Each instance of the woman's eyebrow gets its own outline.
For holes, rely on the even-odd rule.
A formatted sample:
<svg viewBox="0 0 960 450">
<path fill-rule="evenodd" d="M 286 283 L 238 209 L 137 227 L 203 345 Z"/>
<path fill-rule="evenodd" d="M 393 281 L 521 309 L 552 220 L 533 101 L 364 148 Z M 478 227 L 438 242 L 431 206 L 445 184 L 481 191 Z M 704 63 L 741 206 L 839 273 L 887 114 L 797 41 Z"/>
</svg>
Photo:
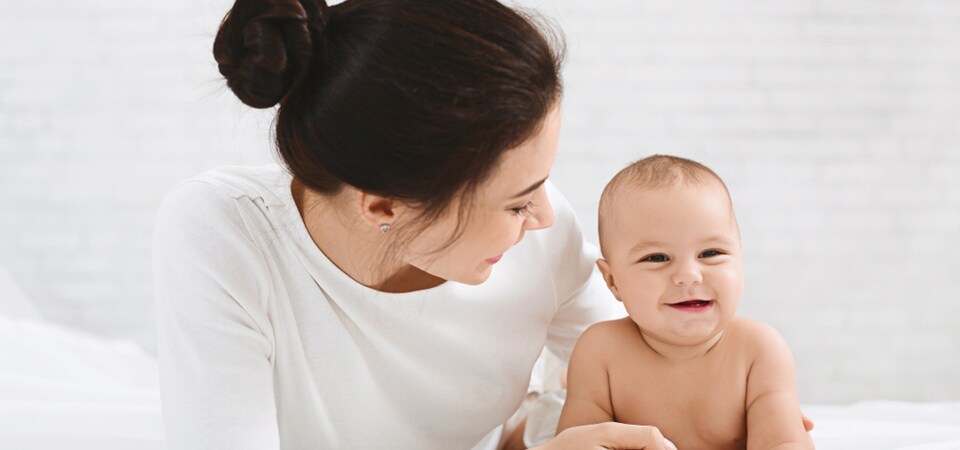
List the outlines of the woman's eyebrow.
<svg viewBox="0 0 960 450">
<path fill-rule="evenodd" d="M 538 188 L 546 181 L 548 177 L 545 178 L 533 184 L 511 198 L 511 199 L 515 199 L 523 196 L 528 194 L 532 192 Z"/>
</svg>

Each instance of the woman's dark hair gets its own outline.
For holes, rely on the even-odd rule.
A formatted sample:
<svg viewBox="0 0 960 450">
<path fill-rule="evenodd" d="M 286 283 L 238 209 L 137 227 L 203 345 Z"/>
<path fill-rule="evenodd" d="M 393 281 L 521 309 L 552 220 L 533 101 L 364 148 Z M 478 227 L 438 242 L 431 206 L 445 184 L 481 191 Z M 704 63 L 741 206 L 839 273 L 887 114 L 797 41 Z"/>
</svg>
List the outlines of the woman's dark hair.
<svg viewBox="0 0 960 450">
<path fill-rule="evenodd" d="M 439 216 L 459 193 L 468 198 L 493 169 L 504 152 L 533 136 L 561 93 L 559 38 L 550 40 L 530 18 L 493 0 L 351 0 L 329 7 L 321 0 L 238 0 L 222 22 L 214 44 L 214 55 L 230 88 L 248 106 L 265 108 L 280 104 L 275 126 L 278 152 L 293 175 L 306 186 L 322 194 L 336 194 L 345 183 L 360 190 L 409 202 L 422 208 L 424 219 Z"/>
</svg>

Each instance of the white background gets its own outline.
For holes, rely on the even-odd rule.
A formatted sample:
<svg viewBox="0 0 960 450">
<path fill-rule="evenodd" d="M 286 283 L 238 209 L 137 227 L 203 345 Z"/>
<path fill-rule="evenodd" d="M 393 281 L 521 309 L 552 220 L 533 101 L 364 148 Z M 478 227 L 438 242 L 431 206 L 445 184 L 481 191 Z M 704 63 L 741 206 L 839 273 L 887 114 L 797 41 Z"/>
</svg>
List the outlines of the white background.
<svg viewBox="0 0 960 450">
<path fill-rule="evenodd" d="M 692 157 L 714 168 L 730 186 L 747 248 L 747 287 L 740 313 L 773 324 L 786 336 L 796 356 L 803 402 L 846 402 L 863 399 L 960 400 L 960 2 L 941 0 L 640 1 L 636 0 L 531 0 L 518 3 L 536 9 L 560 25 L 567 38 L 565 114 L 560 151 L 552 179 L 575 205 L 589 239 L 596 241 L 596 203 L 605 181 L 628 162 L 656 152 Z M 242 107 L 220 80 L 210 51 L 217 24 L 232 2 L 222 0 L 35 2 L 0 0 L 0 259 L 49 320 L 112 337 L 132 338 L 149 350 L 155 348 L 150 260 L 152 223 L 161 197 L 175 182 L 217 165 L 272 162 L 271 113 Z"/>
</svg>

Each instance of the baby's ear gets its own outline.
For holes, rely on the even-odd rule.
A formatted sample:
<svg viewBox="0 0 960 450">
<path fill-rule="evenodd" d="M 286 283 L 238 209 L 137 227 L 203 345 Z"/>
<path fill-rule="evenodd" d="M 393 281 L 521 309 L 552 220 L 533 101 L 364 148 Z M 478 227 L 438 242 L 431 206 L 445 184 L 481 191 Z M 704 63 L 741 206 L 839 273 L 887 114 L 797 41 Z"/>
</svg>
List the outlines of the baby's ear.
<svg viewBox="0 0 960 450">
<path fill-rule="evenodd" d="M 600 258 L 601 259 L 597 259 L 596 263 L 599 270 L 602 275 L 605 282 L 612 293 L 617 300 L 622 302 L 613 274 L 609 265 L 604 259 Z"/>
</svg>

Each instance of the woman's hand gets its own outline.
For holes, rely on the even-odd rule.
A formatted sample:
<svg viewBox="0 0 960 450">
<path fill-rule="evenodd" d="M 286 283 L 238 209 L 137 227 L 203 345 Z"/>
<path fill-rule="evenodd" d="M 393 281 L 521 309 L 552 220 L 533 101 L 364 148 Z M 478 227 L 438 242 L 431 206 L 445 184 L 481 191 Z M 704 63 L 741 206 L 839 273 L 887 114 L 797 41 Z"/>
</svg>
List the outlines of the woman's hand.
<svg viewBox="0 0 960 450">
<path fill-rule="evenodd" d="M 659 430 L 655 427 L 622 424 L 613 422 L 600 423 L 602 424 L 580 426 L 566 429 L 549 442 L 532 450 L 574 450 L 587 449 L 594 450 L 605 449 L 678 450 L 674 444 L 663 437 Z M 814 423 L 806 416 L 802 416 L 803 425 L 807 432 L 811 431 L 814 427 Z"/>
<path fill-rule="evenodd" d="M 544 445 L 536 447 L 530 450 L 579 450 L 583 449 L 596 450 L 633 449 L 642 450 L 678 450 L 674 444 L 665 438 L 656 427 L 624 424 L 612 422 L 599 423 L 601 424 L 579 426 L 566 429 Z M 814 423 L 806 416 L 802 416 L 803 425 L 807 432 L 811 431 L 814 427 Z"/>
<path fill-rule="evenodd" d="M 534 449 L 539 450 L 606 450 L 619 449 L 652 450 L 677 450 L 673 444 L 666 440 L 656 427 L 624 424 L 612 422 L 606 422 L 598 424 L 578 426 L 569 428 L 559 433 L 556 437 L 545 444 Z"/>
</svg>

